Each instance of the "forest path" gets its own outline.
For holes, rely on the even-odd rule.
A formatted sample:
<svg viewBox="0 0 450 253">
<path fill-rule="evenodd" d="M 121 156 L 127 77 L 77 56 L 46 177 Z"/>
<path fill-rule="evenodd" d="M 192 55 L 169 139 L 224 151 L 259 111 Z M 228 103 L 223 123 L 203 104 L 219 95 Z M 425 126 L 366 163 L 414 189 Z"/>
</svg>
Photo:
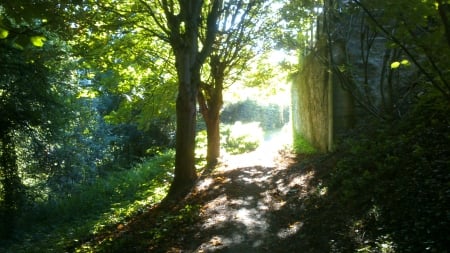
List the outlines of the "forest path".
<svg viewBox="0 0 450 253">
<path fill-rule="evenodd" d="M 163 250 L 156 245 L 153 251 L 170 252 L 295 252 L 295 245 L 290 242 L 291 248 L 285 242 L 297 232 L 303 223 L 298 211 L 301 207 L 299 202 L 288 201 L 288 199 L 298 199 L 306 195 L 308 188 L 308 181 L 312 176 L 311 172 L 304 171 L 295 166 L 294 156 L 284 151 L 285 146 L 289 136 L 281 132 L 274 135 L 271 139 L 267 140 L 255 152 L 226 157 L 218 168 L 212 173 L 200 179 L 196 187 L 187 200 L 190 206 L 200 206 L 199 219 L 187 229 L 183 228 L 179 230 L 184 232 L 171 243 L 171 248 Z"/>
<path fill-rule="evenodd" d="M 334 223 L 334 208 L 327 208 L 325 213 L 317 213 L 317 202 L 311 201 L 311 196 L 317 196 L 317 186 L 321 184 L 316 176 L 317 162 L 308 162 L 315 160 L 314 156 L 299 156 L 288 152 L 285 146 L 290 138 L 289 133 L 279 132 L 270 137 L 254 152 L 238 155 L 224 157 L 219 165 L 212 172 L 203 174 L 191 192 L 184 198 L 176 202 L 169 202 L 157 206 L 135 217 L 124 226 L 120 225 L 110 234 L 101 235 L 87 243 L 97 245 L 99 252 L 129 252 L 194 253 L 217 252 L 244 253 L 273 252 L 327 252 L 330 240 L 330 226 L 323 222 L 329 216 Z"/>
</svg>

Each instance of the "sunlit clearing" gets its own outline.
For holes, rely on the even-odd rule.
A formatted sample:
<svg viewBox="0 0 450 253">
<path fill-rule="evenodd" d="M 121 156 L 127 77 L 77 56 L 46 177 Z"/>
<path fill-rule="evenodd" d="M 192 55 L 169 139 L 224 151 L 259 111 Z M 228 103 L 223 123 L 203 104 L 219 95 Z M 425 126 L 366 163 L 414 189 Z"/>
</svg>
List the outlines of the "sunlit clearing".
<svg viewBox="0 0 450 253">
<path fill-rule="evenodd" d="M 257 166 L 268 167 L 276 167 L 275 163 L 276 157 L 278 157 L 281 150 L 290 150 L 292 141 L 290 124 L 288 124 L 280 130 L 269 133 L 265 133 L 263 139 L 261 136 L 260 129 L 259 131 L 256 124 L 247 125 L 241 130 L 251 136 L 246 136 L 249 140 L 256 139 L 262 140 L 257 148 L 250 152 L 238 155 L 228 154 L 224 155 L 224 158 L 227 162 L 228 169 Z"/>
</svg>

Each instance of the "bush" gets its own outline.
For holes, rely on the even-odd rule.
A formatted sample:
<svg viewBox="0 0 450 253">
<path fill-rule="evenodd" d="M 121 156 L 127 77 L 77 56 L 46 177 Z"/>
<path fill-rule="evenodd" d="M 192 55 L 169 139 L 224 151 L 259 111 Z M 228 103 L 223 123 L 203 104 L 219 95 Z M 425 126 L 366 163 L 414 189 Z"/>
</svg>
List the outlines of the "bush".
<svg viewBox="0 0 450 253">
<path fill-rule="evenodd" d="M 447 100 L 430 93 L 421 97 L 410 113 L 400 120 L 389 124 L 382 122 L 374 122 L 371 128 L 365 127 L 357 137 L 346 142 L 342 147 L 345 158 L 340 160 L 330 180 L 329 190 L 335 194 L 338 201 L 351 210 L 358 210 L 353 212 L 354 220 L 360 220 L 360 229 L 364 230 L 366 241 L 374 247 L 379 238 L 389 238 L 398 252 L 446 252 L 450 241 L 448 237 L 450 233 L 450 214 L 448 208 L 450 204 L 450 146 L 450 106 Z"/>
<path fill-rule="evenodd" d="M 263 140 L 264 133 L 258 122 L 255 122 L 244 124 L 238 121 L 233 125 L 228 125 L 223 127 L 222 137 L 224 141 L 223 145 L 226 151 L 231 154 L 239 154 L 252 151 L 256 149 L 260 145 Z"/>
<path fill-rule="evenodd" d="M 62 194 L 58 196 L 53 196 L 35 206 L 23 214 L 18 225 L 18 229 L 15 241 L 0 241 L 0 252 L 42 252 L 38 249 L 46 249 L 50 252 L 65 252 L 65 248 L 72 246 L 88 235 L 98 234 L 144 211 L 150 206 L 159 202 L 165 197 L 172 179 L 175 152 L 170 150 L 153 157 L 145 159 L 134 165 L 132 169 L 118 171 L 110 174 L 106 177 L 99 177 L 94 183 L 77 185 L 70 194 Z"/>
</svg>

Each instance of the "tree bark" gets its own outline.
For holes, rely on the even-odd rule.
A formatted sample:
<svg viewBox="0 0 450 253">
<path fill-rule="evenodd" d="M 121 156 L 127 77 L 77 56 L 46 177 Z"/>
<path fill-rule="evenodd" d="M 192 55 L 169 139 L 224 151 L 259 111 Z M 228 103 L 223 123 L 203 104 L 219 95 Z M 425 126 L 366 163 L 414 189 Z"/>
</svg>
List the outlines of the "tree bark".
<svg viewBox="0 0 450 253">
<path fill-rule="evenodd" d="M 177 195 L 189 190 L 197 179 L 197 175 L 195 167 L 195 138 L 196 116 L 196 100 L 195 96 L 196 90 L 192 84 L 180 83 L 180 92 L 177 98 L 176 105 L 177 124 L 176 133 L 176 145 L 175 168 L 175 175 L 169 192 L 169 196 Z"/>
<path fill-rule="evenodd" d="M 214 118 L 210 118 L 206 123 L 207 131 L 207 158 L 206 156 L 208 166 L 215 166 L 217 163 L 220 156 L 220 120 L 219 113 L 217 112 L 215 117 Z"/>
<path fill-rule="evenodd" d="M 196 118 L 197 109 L 196 102 L 200 80 L 199 75 L 200 67 L 197 67 L 196 56 L 197 58 L 197 44 L 188 43 L 183 47 L 175 48 L 176 65 L 178 78 L 178 94 L 176 104 L 176 114 L 177 118 L 176 129 L 176 147 L 174 180 L 171 185 L 168 196 L 173 197 L 184 194 L 191 188 L 197 179 L 197 175 L 195 165 L 195 152 Z M 191 39 L 196 38 L 195 36 Z"/>
<path fill-rule="evenodd" d="M 217 77 L 219 78 L 215 78 L 216 85 L 201 84 L 201 89 L 198 98 L 200 109 L 202 115 L 206 125 L 207 137 L 207 155 L 206 159 L 208 168 L 216 165 L 220 156 L 220 111 L 222 107 L 223 103 L 223 78 Z"/>
<path fill-rule="evenodd" d="M 206 4 L 201 0 L 186 0 L 184 1 L 178 1 L 179 7 L 179 12 L 177 11 L 176 4 L 172 1 L 161 1 L 160 3 L 166 17 L 167 23 L 167 29 L 164 29 L 168 36 L 168 39 L 174 52 L 176 69 L 178 78 L 178 94 L 176 104 L 176 114 L 177 118 L 176 131 L 175 175 L 168 194 L 168 198 L 177 198 L 185 194 L 191 189 L 197 178 L 197 174 L 195 166 L 195 155 L 196 115 L 197 111 L 196 104 L 200 80 L 200 69 L 206 58 L 210 54 L 217 30 L 216 24 L 222 0 L 215 0 L 210 3 L 210 6 L 203 6 Z M 201 50 L 199 50 L 199 31 L 205 18 L 206 18 L 206 38 L 202 45 Z M 202 15 L 202 7 L 209 9 L 206 17 Z"/>
</svg>

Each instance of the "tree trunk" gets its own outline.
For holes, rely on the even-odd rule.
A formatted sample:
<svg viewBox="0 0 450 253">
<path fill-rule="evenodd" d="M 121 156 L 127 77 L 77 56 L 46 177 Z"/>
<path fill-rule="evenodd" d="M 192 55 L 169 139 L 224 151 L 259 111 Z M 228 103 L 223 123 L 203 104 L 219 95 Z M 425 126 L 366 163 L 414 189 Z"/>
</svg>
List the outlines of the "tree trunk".
<svg viewBox="0 0 450 253">
<path fill-rule="evenodd" d="M 196 102 L 200 78 L 199 67 L 197 72 L 195 69 L 197 53 L 197 47 L 185 47 L 176 53 L 176 64 L 179 83 L 178 88 L 178 94 L 176 104 L 176 114 L 177 118 L 176 129 L 176 147 L 174 180 L 171 185 L 168 196 L 172 197 L 176 197 L 185 193 L 191 188 L 197 179 L 197 175 L 195 165 L 195 147 L 196 125 L 196 111 L 197 113 Z"/>
<path fill-rule="evenodd" d="M 177 126 L 176 133 L 175 175 L 168 194 L 168 198 L 177 198 L 187 193 L 195 183 L 197 176 L 195 165 L 195 154 L 196 114 L 197 110 L 196 105 L 198 91 L 200 84 L 200 69 L 203 63 L 210 52 L 214 41 L 217 29 L 216 24 L 220 8 L 222 4 L 222 0 L 216 0 L 210 3 L 209 12 L 206 18 L 206 37 L 202 44 L 201 50 L 199 52 L 199 36 L 200 22 L 202 19 L 202 8 L 205 3 L 201 0 L 190 0 L 188 1 L 179 1 L 179 13 L 175 12 L 174 2 L 170 1 L 162 1 L 161 5 L 167 17 L 169 41 L 174 52 L 175 56 L 175 62 L 178 79 L 178 95 L 176 103 Z"/>
<path fill-rule="evenodd" d="M 214 89 L 206 85 L 207 86 L 202 88 L 205 90 L 199 92 L 198 101 L 200 107 L 200 111 L 202 115 L 206 125 L 207 142 L 206 161 L 208 167 L 212 167 L 216 165 L 220 156 L 220 110 L 222 107 L 223 102 L 222 93 L 222 89 L 218 90 L 216 86 Z M 202 93 L 207 91 L 206 87 L 211 88 L 211 92 L 206 96 Z"/>
<path fill-rule="evenodd" d="M 3 189 L 3 196 L 1 196 L 2 201 L 0 206 L 2 211 L 0 215 L 2 222 L 0 229 L 0 238 L 7 238 L 11 236 L 13 232 L 18 208 L 19 208 L 21 195 L 21 181 L 19 176 L 17 167 L 15 146 L 10 132 L 1 134 L 0 139 L 2 145 L 1 155 L 1 182 Z"/>
<path fill-rule="evenodd" d="M 211 167 L 216 165 L 220 156 L 220 113 L 223 103 L 223 93 L 224 69 L 217 61 L 217 65 L 212 65 L 211 68 L 213 70 L 217 67 L 216 72 L 212 70 L 213 84 L 201 83 L 201 90 L 199 93 L 198 99 L 200 110 L 206 125 L 207 135 L 207 166 Z"/>
<path fill-rule="evenodd" d="M 196 99 L 194 94 L 196 89 L 186 89 L 193 85 L 191 84 L 180 83 L 180 93 L 178 94 L 176 106 L 177 123 L 176 134 L 176 145 L 175 168 L 175 176 L 169 192 L 169 196 L 174 196 L 182 194 L 190 189 L 196 180 L 197 176 L 195 166 L 195 138 L 196 116 Z"/>
<path fill-rule="evenodd" d="M 215 166 L 217 163 L 220 156 L 220 119 L 218 111 L 215 116 L 216 117 L 211 118 L 210 117 L 206 123 L 207 131 L 207 158 L 206 156 L 208 166 Z"/>
</svg>

